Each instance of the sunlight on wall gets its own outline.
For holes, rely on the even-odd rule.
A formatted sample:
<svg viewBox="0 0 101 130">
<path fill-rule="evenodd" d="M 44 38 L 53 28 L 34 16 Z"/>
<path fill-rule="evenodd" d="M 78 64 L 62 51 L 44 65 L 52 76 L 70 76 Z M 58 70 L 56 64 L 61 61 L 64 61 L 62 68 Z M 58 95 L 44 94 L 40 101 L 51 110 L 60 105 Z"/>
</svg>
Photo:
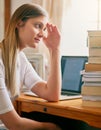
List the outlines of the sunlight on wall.
<svg viewBox="0 0 101 130">
<path fill-rule="evenodd" d="M 62 55 L 88 55 L 87 38 L 87 30 L 95 30 L 97 29 L 98 19 L 98 0 L 71 0 L 71 2 L 70 6 L 67 11 L 64 12 L 64 16 L 62 30 L 62 43 L 61 45 Z"/>
</svg>

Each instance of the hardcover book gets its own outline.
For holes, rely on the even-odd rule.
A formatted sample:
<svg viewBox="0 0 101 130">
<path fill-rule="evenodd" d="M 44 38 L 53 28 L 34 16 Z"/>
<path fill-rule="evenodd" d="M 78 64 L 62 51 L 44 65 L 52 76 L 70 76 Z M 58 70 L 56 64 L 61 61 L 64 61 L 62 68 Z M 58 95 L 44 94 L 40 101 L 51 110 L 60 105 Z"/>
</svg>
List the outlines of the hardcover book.
<svg viewBox="0 0 101 130">
<path fill-rule="evenodd" d="M 97 95 L 101 96 L 101 86 L 86 86 L 82 85 L 81 94 L 84 95 Z"/>
<path fill-rule="evenodd" d="M 101 101 L 94 101 L 86 100 L 82 100 L 82 106 L 91 107 L 101 107 Z"/>
<path fill-rule="evenodd" d="M 90 63 L 101 64 L 101 56 L 89 56 L 88 59 L 88 63 Z"/>
<path fill-rule="evenodd" d="M 89 33 L 88 36 L 88 44 L 89 48 L 96 47 L 101 47 L 101 35 L 99 36 L 89 36 Z"/>
<path fill-rule="evenodd" d="M 101 31 L 99 30 L 88 30 L 88 36 L 101 36 Z"/>
<path fill-rule="evenodd" d="M 90 63 L 86 62 L 85 65 L 85 70 L 86 72 L 97 71 L 101 71 L 101 64 Z"/>
<path fill-rule="evenodd" d="M 90 58 L 92 56 L 98 56 L 99 57 L 100 56 L 101 58 L 101 47 L 99 48 L 93 47 L 95 48 L 89 48 L 89 54 Z"/>
</svg>

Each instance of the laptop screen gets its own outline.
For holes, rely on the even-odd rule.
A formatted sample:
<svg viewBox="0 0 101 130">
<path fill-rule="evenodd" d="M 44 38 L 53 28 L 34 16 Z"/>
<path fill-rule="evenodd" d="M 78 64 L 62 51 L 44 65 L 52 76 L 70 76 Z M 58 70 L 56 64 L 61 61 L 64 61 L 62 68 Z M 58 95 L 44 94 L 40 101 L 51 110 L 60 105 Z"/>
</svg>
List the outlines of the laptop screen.
<svg viewBox="0 0 101 130">
<path fill-rule="evenodd" d="M 62 90 L 65 91 L 76 92 L 80 93 L 81 92 L 82 80 L 82 76 L 80 75 L 80 71 L 84 69 L 84 65 L 86 61 L 87 62 L 88 59 L 87 56 L 62 56 L 61 61 L 62 77 Z"/>
</svg>

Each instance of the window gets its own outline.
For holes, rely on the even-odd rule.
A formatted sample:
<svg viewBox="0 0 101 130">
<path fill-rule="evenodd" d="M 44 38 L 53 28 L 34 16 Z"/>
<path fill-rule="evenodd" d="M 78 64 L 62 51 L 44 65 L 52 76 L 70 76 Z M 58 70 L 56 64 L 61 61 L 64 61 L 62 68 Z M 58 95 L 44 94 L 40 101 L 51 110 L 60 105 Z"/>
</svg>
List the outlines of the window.
<svg viewBox="0 0 101 130">
<path fill-rule="evenodd" d="M 101 29 L 101 20 L 100 22 L 101 16 L 101 8 L 100 10 L 101 4 L 101 0 L 70 0 L 70 2 L 68 8 L 65 8 L 63 17 L 62 26 L 62 37 L 61 50 L 62 55 L 88 55 L 87 38 L 87 30 L 94 30 Z"/>
</svg>

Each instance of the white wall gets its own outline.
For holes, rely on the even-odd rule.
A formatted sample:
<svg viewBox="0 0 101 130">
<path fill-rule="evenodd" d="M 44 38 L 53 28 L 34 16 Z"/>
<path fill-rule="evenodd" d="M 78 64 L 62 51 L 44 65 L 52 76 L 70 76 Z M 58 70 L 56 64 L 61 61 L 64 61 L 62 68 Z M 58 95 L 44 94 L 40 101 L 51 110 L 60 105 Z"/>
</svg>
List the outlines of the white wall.
<svg viewBox="0 0 101 130">
<path fill-rule="evenodd" d="M 15 10 L 15 9 L 19 7 L 19 6 L 23 4 L 32 2 L 32 0 L 11 0 L 11 15 Z"/>
</svg>

